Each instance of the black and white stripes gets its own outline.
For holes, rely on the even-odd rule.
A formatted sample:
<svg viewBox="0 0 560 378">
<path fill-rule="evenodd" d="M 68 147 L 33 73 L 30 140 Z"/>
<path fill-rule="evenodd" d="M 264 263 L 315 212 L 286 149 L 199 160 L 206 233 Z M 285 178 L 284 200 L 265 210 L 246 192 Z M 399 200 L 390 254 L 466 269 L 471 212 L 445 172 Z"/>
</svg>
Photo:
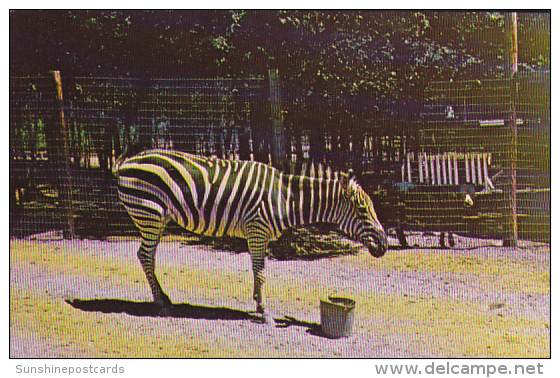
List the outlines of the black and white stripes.
<svg viewBox="0 0 560 378">
<path fill-rule="evenodd" d="M 141 233 L 142 243 L 138 255 L 151 287 L 156 304 L 167 306 L 172 304 L 163 292 L 155 275 L 155 251 L 160 237 L 169 220 L 173 220 L 189 231 L 210 236 L 238 236 L 247 240 L 253 265 L 254 281 L 254 298 L 257 303 L 257 311 L 264 313 L 264 305 L 261 292 L 264 281 L 265 252 L 269 241 L 278 238 L 286 228 L 320 222 L 337 224 L 348 235 L 364 244 L 374 256 L 382 256 L 387 248 L 387 237 L 377 218 L 370 198 L 352 178 L 344 174 L 339 179 L 314 178 L 284 174 L 272 167 L 258 162 L 221 160 L 168 150 L 151 150 L 129 158 L 119 158 L 115 171 L 118 178 L 118 189 L 121 200 Z"/>
</svg>

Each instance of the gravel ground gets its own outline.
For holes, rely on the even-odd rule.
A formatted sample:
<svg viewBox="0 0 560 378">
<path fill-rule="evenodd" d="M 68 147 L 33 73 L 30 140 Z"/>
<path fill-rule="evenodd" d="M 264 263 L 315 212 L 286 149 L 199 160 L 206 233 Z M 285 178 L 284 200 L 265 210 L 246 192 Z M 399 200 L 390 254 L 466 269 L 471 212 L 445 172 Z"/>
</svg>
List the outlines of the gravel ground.
<svg viewBox="0 0 560 378">
<path fill-rule="evenodd" d="M 157 273 L 163 287 L 175 305 L 164 317 L 151 305 L 151 294 L 136 256 L 139 240 L 113 239 L 108 241 L 86 240 L 61 241 L 51 234 L 10 241 L 10 357 L 30 357 L 308 357 L 378 358 L 383 357 L 550 357 L 550 245 L 526 242 L 517 250 L 499 247 L 499 241 L 458 237 L 458 246 L 452 249 L 437 248 L 437 237 L 409 234 L 409 242 L 414 248 L 403 250 L 393 248 L 381 259 L 372 258 L 363 247 L 351 255 L 307 261 L 289 261 L 267 260 L 265 294 L 267 306 L 275 320 L 274 324 L 261 324 L 253 313 L 252 284 L 249 255 L 183 244 L 174 239 L 163 241 L 157 249 Z M 352 297 L 357 301 L 354 326 L 350 337 L 332 340 L 321 333 L 319 301 L 332 293 Z M 397 245 L 396 239 L 390 238 L 390 244 Z"/>
</svg>

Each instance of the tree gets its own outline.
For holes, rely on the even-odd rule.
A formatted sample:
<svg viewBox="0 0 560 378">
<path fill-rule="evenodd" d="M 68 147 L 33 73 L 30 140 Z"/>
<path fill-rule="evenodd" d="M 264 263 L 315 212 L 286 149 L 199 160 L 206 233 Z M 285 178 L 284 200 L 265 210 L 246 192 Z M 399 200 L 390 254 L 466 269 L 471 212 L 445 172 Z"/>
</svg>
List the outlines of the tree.
<svg viewBox="0 0 560 378">
<path fill-rule="evenodd" d="M 365 119 L 392 117 L 412 117 L 422 102 L 426 85 L 435 80 L 484 79 L 504 76 L 506 57 L 504 30 L 504 14 L 499 12 L 369 11 L 276 11 L 200 10 L 178 11 L 150 10 L 119 11 L 83 10 L 71 11 L 51 10 L 45 11 L 10 11 L 10 71 L 12 75 L 34 73 L 57 69 L 68 75 L 103 75 L 140 77 L 146 80 L 152 77 L 265 77 L 269 68 L 278 68 L 285 86 L 283 90 L 286 118 L 294 121 L 295 115 L 319 128 L 318 135 L 330 129 L 362 124 Z M 520 67 L 533 70 L 550 67 L 550 13 L 519 13 Z M 324 159 L 322 152 L 318 151 L 317 159 Z"/>
</svg>

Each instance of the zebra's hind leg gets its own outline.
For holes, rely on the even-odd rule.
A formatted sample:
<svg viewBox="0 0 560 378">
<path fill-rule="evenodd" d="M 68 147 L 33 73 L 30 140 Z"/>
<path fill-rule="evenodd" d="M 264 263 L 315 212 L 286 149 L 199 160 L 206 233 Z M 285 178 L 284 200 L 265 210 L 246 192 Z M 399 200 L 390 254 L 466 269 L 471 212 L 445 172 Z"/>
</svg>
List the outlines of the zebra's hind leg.
<svg viewBox="0 0 560 378">
<path fill-rule="evenodd" d="M 445 241 L 445 232 L 441 231 L 443 232 L 440 232 L 440 241 L 439 241 L 441 249 L 442 248 L 446 248 Z"/>
<path fill-rule="evenodd" d="M 455 245 L 456 245 L 454 236 L 452 232 L 448 232 L 448 243 L 450 247 L 455 247 Z"/>
<path fill-rule="evenodd" d="M 397 227 L 395 230 L 401 247 L 404 248 L 410 248 L 410 247 L 407 241 L 406 236 L 404 232 L 403 228 Z"/>
<path fill-rule="evenodd" d="M 264 322 L 270 324 L 274 324 L 274 320 L 268 313 L 265 308 L 262 290 L 265 280 L 264 272 L 266 251 L 268 244 L 268 235 L 262 232 L 257 229 L 253 229 L 247 236 L 247 240 L 252 264 L 254 279 L 254 284 L 253 297 L 256 302 L 256 312 L 261 315 Z"/>
<path fill-rule="evenodd" d="M 156 249 L 160 239 L 163 228 L 156 234 L 142 233 L 142 242 L 137 254 L 153 294 L 154 302 L 158 307 L 165 308 L 170 308 L 172 304 L 168 296 L 163 291 L 155 273 L 155 259 Z"/>
</svg>

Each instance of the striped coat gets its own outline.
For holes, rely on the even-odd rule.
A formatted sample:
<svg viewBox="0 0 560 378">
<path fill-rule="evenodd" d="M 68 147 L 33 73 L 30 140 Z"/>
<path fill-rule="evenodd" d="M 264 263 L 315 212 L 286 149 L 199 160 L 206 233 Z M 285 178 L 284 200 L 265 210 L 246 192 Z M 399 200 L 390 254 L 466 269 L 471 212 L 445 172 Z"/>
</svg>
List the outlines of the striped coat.
<svg viewBox="0 0 560 378">
<path fill-rule="evenodd" d="M 155 276 L 155 250 L 166 224 L 172 219 L 187 230 L 200 234 L 219 237 L 225 235 L 240 237 L 247 240 L 252 261 L 254 277 L 254 298 L 257 303 L 257 312 L 264 313 L 263 291 L 265 254 L 269 240 L 276 240 L 286 228 L 321 222 L 337 224 L 343 232 L 365 245 L 373 256 L 382 256 L 387 248 L 387 237 L 377 218 L 370 198 L 352 178 L 343 174 L 340 180 L 307 177 L 285 174 L 275 168 L 259 162 L 226 160 L 205 157 L 169 150 L 150 150 L 129 158 L 120 157 L 115 166 L 120 199 L 141 233 L 142 242 L 138 255 L 153 293 L 155 302 L 162 306 L 172 305 Z"/>
</svg>

